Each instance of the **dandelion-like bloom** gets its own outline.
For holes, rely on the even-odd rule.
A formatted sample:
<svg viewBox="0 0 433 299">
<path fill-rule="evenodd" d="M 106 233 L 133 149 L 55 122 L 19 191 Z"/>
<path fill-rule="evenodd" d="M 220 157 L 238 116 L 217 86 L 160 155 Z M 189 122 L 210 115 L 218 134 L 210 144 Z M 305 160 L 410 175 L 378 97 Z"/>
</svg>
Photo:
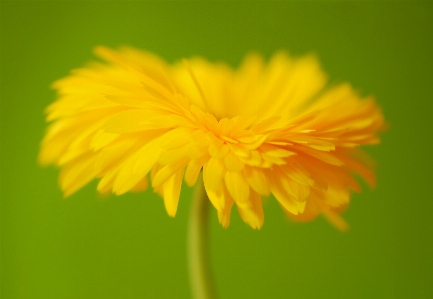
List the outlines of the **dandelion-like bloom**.
<svg viewBox="0 0 433 299">
<path fill-rule="evenodd" d="M 113 192 L 118 195 L 131 191 L 139 191 L 147 188 L 149 175 L 153 189 L 163 197 L 166 210 L 170 216 L 175 216 L 183 178 L 190 187 L 195 184 L 202 169 L 206 194 L 218 213 L 219 222 L 225 227 L 229 225 L 231 207 L 235 204 L 243 220 L 254 228 L 261 228 L 264 220 L 262 197 L 273 194 L 285 212 L 298 221 L 309 221 L 322 213 L 338 227 L 344 229 L 347 225 L 337 214 L 349 204 L 351 191 L 361 191 L 354 176 L 359 175 L 372 185 L 376 182 L 368 157 L 359 149 L 361 145 L 375 144 L 379 142 L 377 135 L 385 125 L 382 114 L 372 97 L 361 99 L 349 84 L 327 86 L 327 77 L 322 71 L 315 57 L 310 56 L 294 59 L 283 52 L 275 54 L 267 64 L 258 54 L 249 54 L 236 71 L 224 63 L 211 63 L 201 58 L 195 58 L 170 65 L 154 55 L 131 48 L 122 48 L 117 51 L 98 46 L 95 52 L 108 63 L 97 62 L 73 71 L 71 75 L 54 83 L 59 95 L 59 99 L 47 108 L 47 120 L 52 122 L 43 141 L 39 159 L 44 164 L 55 164 L 61 168 L 60 184 L 65 196 L 69 196 L 95 178 L 99 178 L 98 191 L 102 193 Z"/>
</svg>

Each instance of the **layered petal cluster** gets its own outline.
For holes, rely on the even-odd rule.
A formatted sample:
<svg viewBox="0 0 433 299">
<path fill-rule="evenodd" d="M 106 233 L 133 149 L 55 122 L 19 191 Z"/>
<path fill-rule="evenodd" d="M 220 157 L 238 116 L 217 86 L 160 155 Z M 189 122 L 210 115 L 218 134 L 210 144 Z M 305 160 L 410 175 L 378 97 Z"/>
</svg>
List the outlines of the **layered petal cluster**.
<svg viewBox="0 0 433 299">
<path fill-rule="evenodd" d="M 98 191 L 102 193 L 113 192 L 118 195 L 131 191 L 147 189 L 150 179 L 151 187 L 163 197 L 166 210 L 170 216 L 175 216 L 183 179 L 190 186 L 195 185 L 201 171 L 208 198 L 217 211 L 220 223 L 225 227 L 229 225 L 231 208 L 235 204 L 243 220 L 254 228 L 260 228 L 264 220 L 262 197 L 272 194 L 287 214 L 300 221 L 309 221 L 322 213 L 342 230 L 347 226 L 338 214 L 349 202 L 351 191 L 361 191 L 354 175 L 362 176 L 371 186 L 376 182 L 369 159 L 359 146 L 379 143 L 378 135 L 384 125 L 383 115 L 372 97 L 361 99 L 348 83 L 327 87 L 327 79 L 315 57 L 309 56 L 295 59 L 282 52 L 275 55 L 266 63 L 259 54 L 249 54 L 236 70 L 223 63 L 212 63 L 200 58 L 193 58 L 170 65 L 155 55 L 132 48 L 110 49 L 98 46 L 94 52 L 106 62 L 95 62 L 76 70 L 53 84 L 58 93 L 58 99 L 46 109 L 47 119 L 51 123 L 42 142 L 39 159 L 42 164 L 54 164 L 61 168 L 60 184 L 65 196 L 69 196 L 95 178 L 99 179 Z"/>
</svg>

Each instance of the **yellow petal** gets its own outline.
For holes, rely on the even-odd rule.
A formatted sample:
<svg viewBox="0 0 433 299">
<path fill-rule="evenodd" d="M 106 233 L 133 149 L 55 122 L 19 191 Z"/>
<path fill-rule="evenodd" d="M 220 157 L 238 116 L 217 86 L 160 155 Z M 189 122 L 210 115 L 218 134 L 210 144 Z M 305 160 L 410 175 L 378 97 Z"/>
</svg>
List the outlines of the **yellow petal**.
<svg viewBox="0 0 433 299">
<path fill-rule="evenodd" d="M 178 204 L 180 193 L 184 171 L 184 167 L 176 172 L 167 180 L 165 182 L 163 186 L 163 192 L 164 204 L 166 209 L 169 216 L 173 217 L 176 215 Z"/>
<path fill-rule="evenodd" d="M 177 128 L 173 129 L 166 133 L 159 139 L 159 143 L 162 149 L 163 148 L 169 150 L 171 150 L 179 148 L 191 142 L 191 133 L 194 132 L 190 129 L 181 127 L 183 128 Z"/>
<path fill-rule="evenodd" d="M 116 177 L 118 172 L 117 169 L 115 170 L 113 170 L 107 173 L 102 177 L 97 186 L 97 188 L 98 192 L 103 193 L 107 193 L 111 191 L 112 191 L 115 178 Z"/>
<path fill-rule="evenodd" d="M 157 161 L 158 161 L 160 154 L 160 150 L 157 141 L 152 141 L 148 143 L 138 151 L 137 159 L 136 161 L 133 169 L 134 173 L 141 174 L 143 175 L 148 173 L 152 168 Z"/>
<path fill-rule="evenodd" d="M 271 177 L 270 182 L 271 191 L 272 193 L 278 201 L 284 208 L 285 209 L 292 214 L 296 215 L 299 213 L 296 200 L 292 199 L 283 186 L 279 178 L 277 177 Z"/>
<path fill-rule="evenodd" d="M 149 119 L 155 115 L 155 112 L 144 109 L 132 109 L 124 111 L 118 113 L 109 118 L 102 127 L 105 132 L 118 134 L 128 132 L 136 132 L 144 130 L 148 130 L 153 128 L 151 124 L 149 123 Z"/>
<path fill-rule="evenodd" d="M 280 177 L 280 181 L 284 189 L 290 197 L 296 201 L 301 202 L 299 201 L 304 201 L 309 194 L 310 190 L 309 186 L 301 184 L 298 183 L 285 177 Z"/>
<path fill-rule="evenodd" d="M 314 198 L 314 202 L 320 209 L 325 218 L 338 229 L 342 231 L 346 231 L 350 228 L 349 227 L 346 221 L 340 216 L 335 212 L 330 209 L 330 208 L 326 206 L 326 204 L 322 202 L 319 198 Z"/>
<path fill-rule="evenodd" d="M 188 164 L 189 160 L 188 158 L 184 158 L 171 163 L 166 165 L 159 170 L 152 179 L 152 185 L 154 188 L 158 188 L 160 186 L 171 177 L 176 173 L 178 172 L 180 168 L 184 169 L 187 164 Z M 182 178 L 183 176 L 183 171 L 182 173 Z"/>
<path fill-rule="evenodd" d="M 208 197 L 212 204 L 217 210 L 218 211 L 223 211 L 226 207 L 226 196 L 224 192 L 223 185 L 222 185 L 216 190 L 211 190 L 207 188 L 206 189 L 206 185 L 205 185 L 205 189 Z"/>
<path fill-rule="evenodd" d="M 95 169 L 100 177 L 108 171 L 112 170 L 118 167 L 123 161 L 127 160 L 134 150 L 137 144 L 136 140 L 130 139 L 124 139 L 105 147 L 101 150 L 96 153 L 98 153 L 97 158 L 95 165 Z"/>
<path fill-rule="evenodd" d="M 228 152 L 224 159 L 224 163 L 226 168 L 231 171 L 238 172 L 242 171 L 243 167 L 244 169 L 244 164 L 236 155 L 231 152 Z"/>
<path fill-rule="evenodd" d="M 151 167 L 155 164 L 156 160 L 155 158 L 142 168 L 137 168 L 137 162 L 144 153 L 149 153 L 149 147 L 145 146 L 140 150 L 136 152 L 126 159 L 119 167 L 119 169 L 113 184 L 113 191 L 118 195 L 125 193 L 129 191 L 135 187 L 139 182 L 143 180 L 150 170 Z"/>
<path fill-rule="evenodd" d="M 230 223 L 230 215 L 232 207 L 234 202 L 233 200 L 225 188 L 223 188 L 223 198 L 224 204 L 221 208 L 217 210 L 218 214 L 218 218 L 219 222 L 224 228 L 228 228 L 228 227 Z"/>
<path fill-rule="evenodd" d="M 225 173 L 225 169 L 223 164 L 221 160 L 216 158 L 211 157 L 208 161 L 208 162 L 204 164 L 203 171 L 203 175 L 204 183 L 206 190 L 211 190 L 215 191 L 219 188 L 222 181 Z"/>
<path fill-rule="evenodd" d="M 201 170 L 203 166 L 209 158 L 205 156 L 198 159 L 195 159 L 191 160 L 186 168 L 185 175 L 185 182 L 191 187 L 195 184 Z"/>
<path fill-rule="evenodd" d="M 214 143 L 209 146 L 209 155 L 215 158 L 224 158 L 229 152 L 229 147 L 225 144 L 216 144 Z"/>
<path fill-rule="evenodd" d="M 243 174 L 238 172 L 228 171 L 227 171 L 224 178 L 225 184 L 229 193 L 235 201 L 237 203 L 243 203 L 247 201 L 249 197 L 250 193 L 250 189 L 248 184 Z"/>
<path fill-rule="evenodd" d="M 88 153 L 79 157 L 65 165 L 60 175 L 60 184 L 66 198 L 82 187 L 86 184 L 96 176 L 95 167 L 94 168 L 96 158 L 93 153 Z"/>
<path fill-rule="evenodd" d="M 261 199 L 260 195 L 252 191 L 249 199 L 248 204 L 245 205 L 237 204 L 237 207 L 243 221 L 247 223 L 254 229 L 259 229 L 262 227 L 264 220 L 264 216 Z"/>
<path fill-rule="evenodd" d="M 108 133 L 100 129 L 93 137 L 90 145 L 93 150 L 96 151 L 106 146 L 114 140 L 119 136 L 118 134 L 110 133 Z"/>
<path fill-rule="evenodd" d="M 270 188 L 269 183 L 263 170 L 253 167 L 245 167 L 244 171 L 245 177 L 248 183 L 253 190 L 262 195 L 269 195 L 270 191 Z"/>
</svg>

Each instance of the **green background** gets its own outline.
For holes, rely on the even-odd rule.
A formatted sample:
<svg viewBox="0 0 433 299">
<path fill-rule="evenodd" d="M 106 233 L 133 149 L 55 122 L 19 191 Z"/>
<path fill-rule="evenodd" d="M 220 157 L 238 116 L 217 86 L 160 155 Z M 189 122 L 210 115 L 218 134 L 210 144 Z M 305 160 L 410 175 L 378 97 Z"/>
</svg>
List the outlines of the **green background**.
<svg viewBox="0 0 433 299">
<path fill-rule="evenodd" d="M 36 160 L 39 144 L 45 128 L 43 109 L 56 98 L 50 83 L 93 59 L 92 48 L 97 45 L 117 46 L 130 45 L 155 52 L 171 62 L 191 55 L 202 55 L 213 61 L 222 59 L 236 67 L 246 52 L 257 49 L 267 57 L 281 48 L 297 55 L 316 52 L 331 80 L 349 81 L 364 95 L 375 94 L 391 127 L 380 146 L 369 149 L 378 162 L 378 187 L 371 191 L 364 185 L 364 192 L 356 195 L 344 216 L 351 225 L 350 232 L 341 233 L 321 218 L 308 224 L 296 224 L 289 222 L 273 198 L 265 202 L 265 226 L 259 231 L 254 231 L 241 221 L 236 208 L 232 212 L 232 224 L 227 230 L 220 227 L 214 210 L 211 219 L 211 255 L 217 287 L 221 298 L 433 298 L 432 218 L 433 120 L 433 2 L 186 2 L 104 2 L 100 1 L 42 2 L 26 2 L 2 1 L 1 8 L 1 293 L 4 298 L 190 298 L 186 256 L 186 235 L 191 189 L 183 188 L 177 216 L 173 219 L 167 216 L 162 201 L 152 191 L 101 200 L 96 194 L 94 182 L 64 201 L 57 184 L 58 169 L 38 167 Z"/>
</svg>

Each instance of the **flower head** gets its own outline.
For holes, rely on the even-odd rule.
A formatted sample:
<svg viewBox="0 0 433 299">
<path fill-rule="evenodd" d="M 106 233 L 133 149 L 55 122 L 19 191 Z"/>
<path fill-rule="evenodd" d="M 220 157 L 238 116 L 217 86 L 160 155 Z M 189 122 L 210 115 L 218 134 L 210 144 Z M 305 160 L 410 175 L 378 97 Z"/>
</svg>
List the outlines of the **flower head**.
<svg viewBox="0 0 433 299">
<path fill-rule="evenodd" d="M 379 143 L 377 135 L 384 125 L 383 117 L 373 98 L 362 99 L 347 83 L 326 88 L 327 78 L 313 55 L 295 59 L 283 52 L 275 54 L 267 64 L 258 54 L 248 54 L 237 71 L 222 63 L 211 63 L 201 58 L 195 58 L 170 65 L 154 55 L 131 48 L 122 48 L 117 51 L 99 46 L 94 52 L 108 63 L 97 62 L 73 71 L 71 75 L 55 82 L 53 86 L 58 92 L 58 99 L 46 109 L 48 121 L 52 121 L 43 140 L 39 157 L 41 164 L 55 164 L 61 168 L 60 184 L 65 196 L 69 196 L 95 178 L 99 178 L 98 191 L 102 193 L 113 192 L 118 195 L 131 191 L 139 191 L 147 188 L 149 175 L 153 189 L 163 197 L 166 210 L 170 216 L 175 216 L 183 178 L 190 187 L 195 184 L 201 170 L 208 198 L 216 209 L 220 223 L 225 227 L 229 225 L 231 208 L 235 203 L 243 220 L 254 228 L 260 228 L 264 220 L 261 197 L 273 194 L 285 212 L 293 218 L 302 221 L 308 221 L 322 213 L 340 228 L 345 229 L 345 222 L 337 215 L 349 202 L 351 191 L 361 191 L 353 175 L 361 175 L 371 186 L 376 182 L 368 158 L 358 146 Z"/>
</svg>

